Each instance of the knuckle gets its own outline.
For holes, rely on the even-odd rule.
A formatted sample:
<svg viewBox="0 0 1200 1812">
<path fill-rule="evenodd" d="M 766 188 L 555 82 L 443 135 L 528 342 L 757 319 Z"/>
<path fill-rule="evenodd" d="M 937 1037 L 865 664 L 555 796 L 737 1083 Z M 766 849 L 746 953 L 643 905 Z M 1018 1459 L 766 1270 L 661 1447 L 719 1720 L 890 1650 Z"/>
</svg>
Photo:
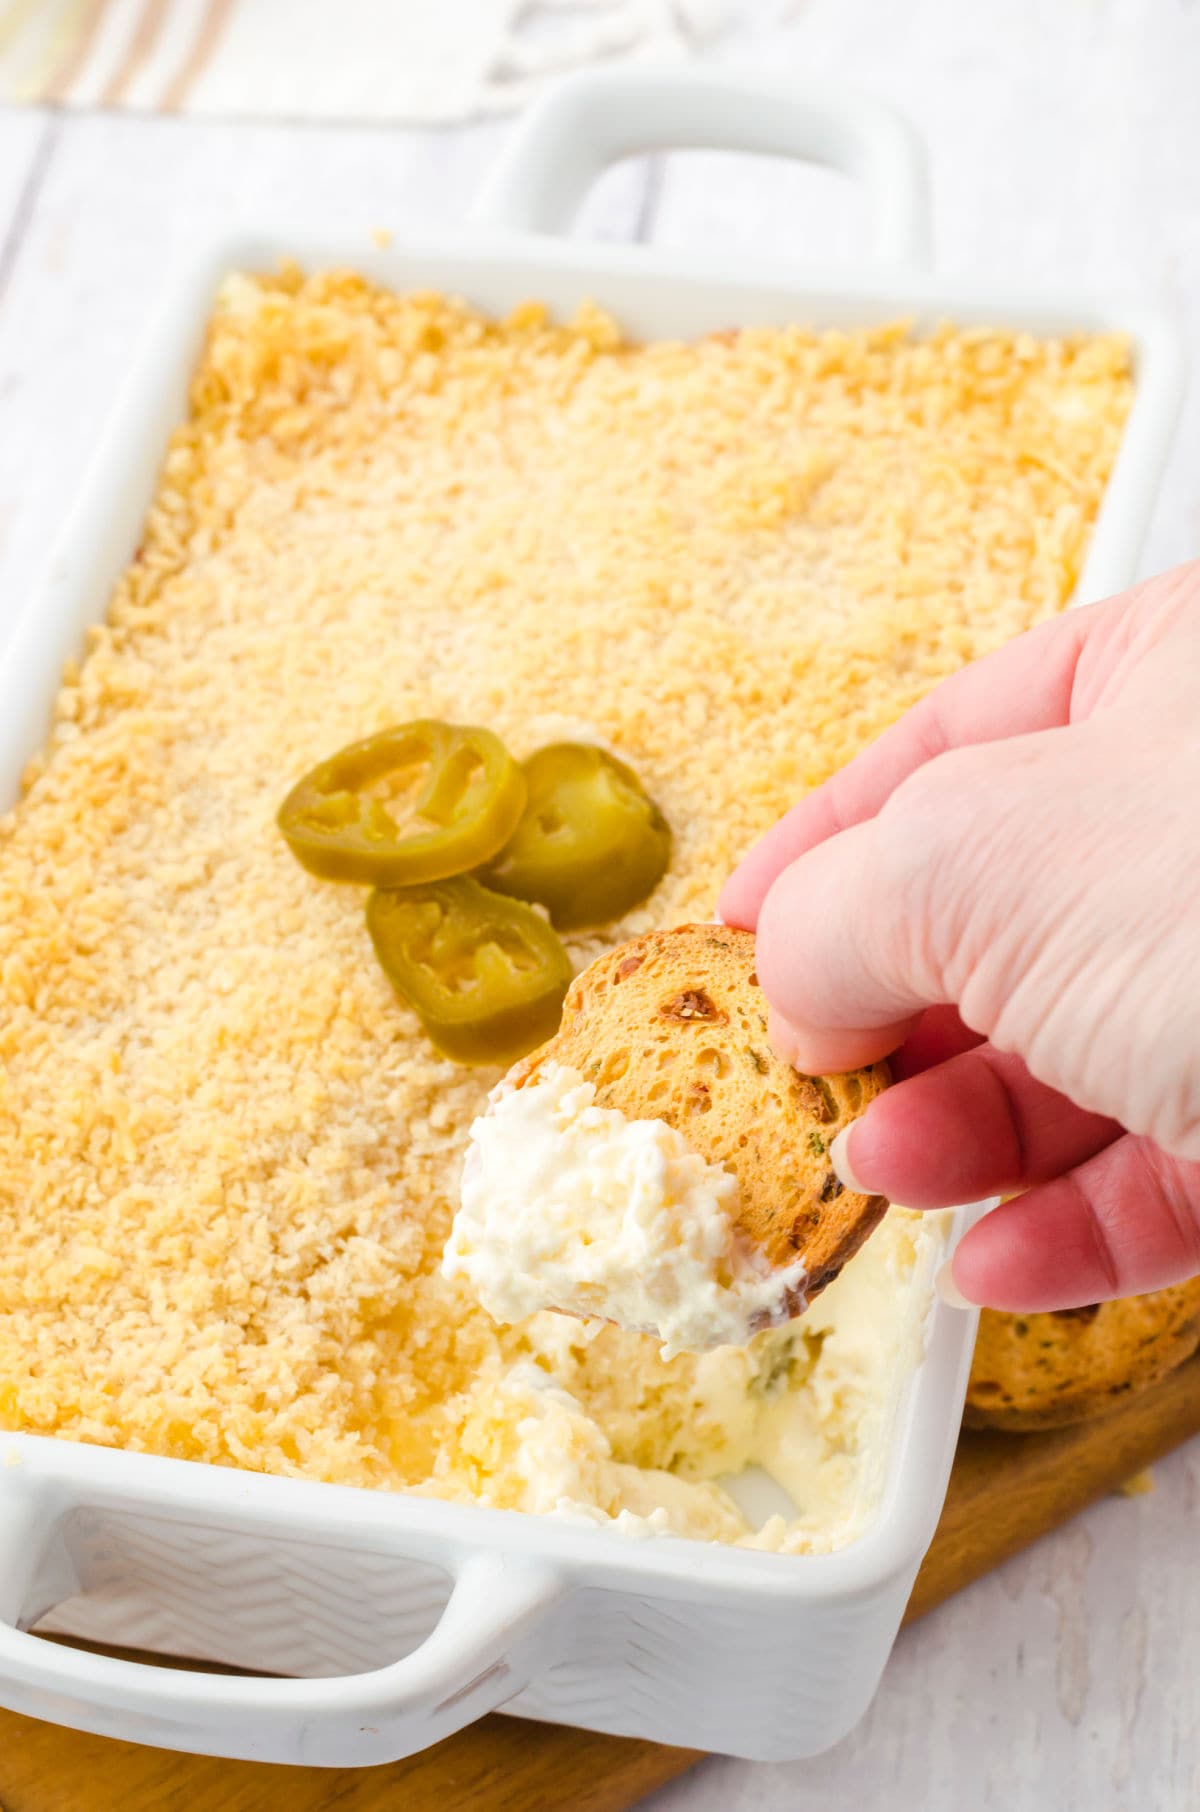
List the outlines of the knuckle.
<svg viewBox="0 0 1200 1812">
<path fill-rule="evenodd" d="M 1152 1188 L 1184 1274 L 1190 1276 L 1200 1274 L 1200 1166 L 1189 1164 L 1180 1165 L 1150 1145 L 1146 1145 L 1144 1152 Z"/>
</svg>

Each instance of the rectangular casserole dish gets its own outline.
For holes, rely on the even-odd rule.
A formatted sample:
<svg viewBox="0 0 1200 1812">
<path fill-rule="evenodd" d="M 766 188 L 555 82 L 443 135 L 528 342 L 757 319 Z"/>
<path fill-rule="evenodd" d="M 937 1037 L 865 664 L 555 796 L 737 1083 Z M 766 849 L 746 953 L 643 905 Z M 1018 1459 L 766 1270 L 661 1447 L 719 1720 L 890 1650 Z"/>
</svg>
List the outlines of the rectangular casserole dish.
<svg viewBox="0 0 1200 1812">
<path fill-rule="evenodd" d="M 340 1766 L 386 1762 L 429 1744 L 500 1705 L 521 1715 L 767 1760 L 811 1755 L 836 1743 L 867 1709 L 938 1516 L 955 1444 L 974 1331 L 973 1317 L 936 1302 L 929 1315 L 923 1360 L 897 1408 L 879 1511 L 864 1536 L 833 1555 L 779 1556 L 667 1538 L 637 1542 L 595 1527 L 0 1433 L 0 1704 L 44 1719 L 160 1746 L 248 1759 Z M 626 71 L 578 78 L 530 115 L 482 201 L 477 235 L 365 254 L 357 244 L 244 239 L 208 247 L 148 340 L 43 594 L 28 607 L 0 666 L 0 785 L 11 802 L 24 764 L 42 743 L 61 673 L 136 547 L 169 432 L 185 413 L 187 384 L 220 276 L 295 256 L 308 265 L 350 264 L 391 287 L 448 289 L 497 314 L 534 295 L 564 314 L 595 298 L 636 338 L 689 337 L 737 324 L 861 325 L 898 318 L 1025 328 L 1035 333 L 1125 331 L 1135 347 L 1135 398 L 1077 593 L 1091 598 L 1129 582 L 1167 448 L 1182 376 L 1173 331 L 1153 310 L 1068 295 L 1039 297 L 942 283 L 926 272 L 925 188 L 919 147 L 892 114 L 859 97 L 756 76 Z M 676 256 L 557 240 L 589 183 L 609 161 L 643 150 L 700 145 L 785 154 L 829 164 L 863 181 L 871 204 L 878 269 L 842 274 Z M 251 1679 L 162 1670 L 47 1644 L 33 1627 L 299 1677 Z"/>
</svg>

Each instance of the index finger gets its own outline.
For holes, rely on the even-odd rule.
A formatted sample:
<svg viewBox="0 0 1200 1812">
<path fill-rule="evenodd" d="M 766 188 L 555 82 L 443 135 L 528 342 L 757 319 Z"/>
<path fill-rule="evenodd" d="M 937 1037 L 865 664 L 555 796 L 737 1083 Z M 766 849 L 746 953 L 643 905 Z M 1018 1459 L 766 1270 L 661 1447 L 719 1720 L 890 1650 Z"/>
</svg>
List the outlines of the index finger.
<svg viewBox="0 0 1200 1812">
<path fill-rule="evenodd" d="M 780 873 L 803 853 L 841 831 L 873 817 L 906 777 L 945 751 L 1055 727 L 1069 722 L 1073 684 L 1081 650 L 1095 624 L 1096 605 L 1044 623 L 942 681 L 930 694 L 836 774 L 795 806 L 753 848 L 723 887 L 718 906 L 719 915 L 729 924 L 754 930 L 766 892 Z"/>
</svg>

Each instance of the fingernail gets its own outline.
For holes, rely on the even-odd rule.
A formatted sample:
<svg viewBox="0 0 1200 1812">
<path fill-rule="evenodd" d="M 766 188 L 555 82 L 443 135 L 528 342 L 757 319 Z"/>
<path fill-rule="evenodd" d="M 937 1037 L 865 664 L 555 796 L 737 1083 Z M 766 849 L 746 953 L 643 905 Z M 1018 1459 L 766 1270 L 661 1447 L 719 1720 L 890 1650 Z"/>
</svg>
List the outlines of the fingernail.
<svg viewBox="0 0 1200 1812">
<path fill-rule="evenodd" d="M 855 1127 L 853 1122 L 838 1133 L 829 1147 L 829 1159 L 836 1176 L 847 1190 L 857 1193 L 871 1193 L 855 1173 L 849 1154 L 849 1138 Z"/>
<path fill-rule="evenodd" d="M 953 1270 L 953 1258 L 946 1260 L 938 1270 L 935 1280 L 935 1290 L 939 1297 L 950 1306 L 958 1309 L 969 1310 L 980 1306 L 966 1298 L 954 1279 Z"/>
</svg>

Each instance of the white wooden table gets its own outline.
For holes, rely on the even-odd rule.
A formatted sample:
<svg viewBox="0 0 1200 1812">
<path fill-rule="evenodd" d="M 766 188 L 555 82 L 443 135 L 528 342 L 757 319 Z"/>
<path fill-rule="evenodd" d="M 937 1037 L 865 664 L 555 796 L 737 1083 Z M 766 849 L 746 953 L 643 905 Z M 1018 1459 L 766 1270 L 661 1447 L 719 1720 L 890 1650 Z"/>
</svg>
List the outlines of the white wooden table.
<svg viewBox="0 0 1200 1812">
<path fill-rule="evenodd" d="M 908 1811 L 1183 1812 L 1200 1804 L 1200 1571 L 1195 1564 L 1200 1442 L 1157 1468 L 1153 1495 L 1109 1501 L 948 1605 L 902 1638 L 873 1712 L 855 1737 L 817 1763 L 767 1767 L 715 1760 L 655 1798 L 655 1812 L 815 1812 L 833 1803 Z M 1200 348 L 1200 5 L 1194 0 L 1016 0 L 987 5 L 951 0 L 748 0 L 715 54 L 854 80 L 907 109 L 931 144 L 938 260 L 943 269 L 1145 287 L 1171 300 Z M 0 112 L 0 637 L 37 578 L 167 271 L 200 231 L 229 221 L 340 225 L 405 228 L 460 218 L 509 126 L 493 122 L 450 131 L 197 124 L 107 116 Z M 837 181 L 767 162 L 694 155 L 625 168 L 598 189 L 581 229 L 608 236 L 850 253 L 858 215 Z M 1200 400 L 1191 397 L 1145 555 L 1146 572 L 1200 553 Z"/>
</svg>

